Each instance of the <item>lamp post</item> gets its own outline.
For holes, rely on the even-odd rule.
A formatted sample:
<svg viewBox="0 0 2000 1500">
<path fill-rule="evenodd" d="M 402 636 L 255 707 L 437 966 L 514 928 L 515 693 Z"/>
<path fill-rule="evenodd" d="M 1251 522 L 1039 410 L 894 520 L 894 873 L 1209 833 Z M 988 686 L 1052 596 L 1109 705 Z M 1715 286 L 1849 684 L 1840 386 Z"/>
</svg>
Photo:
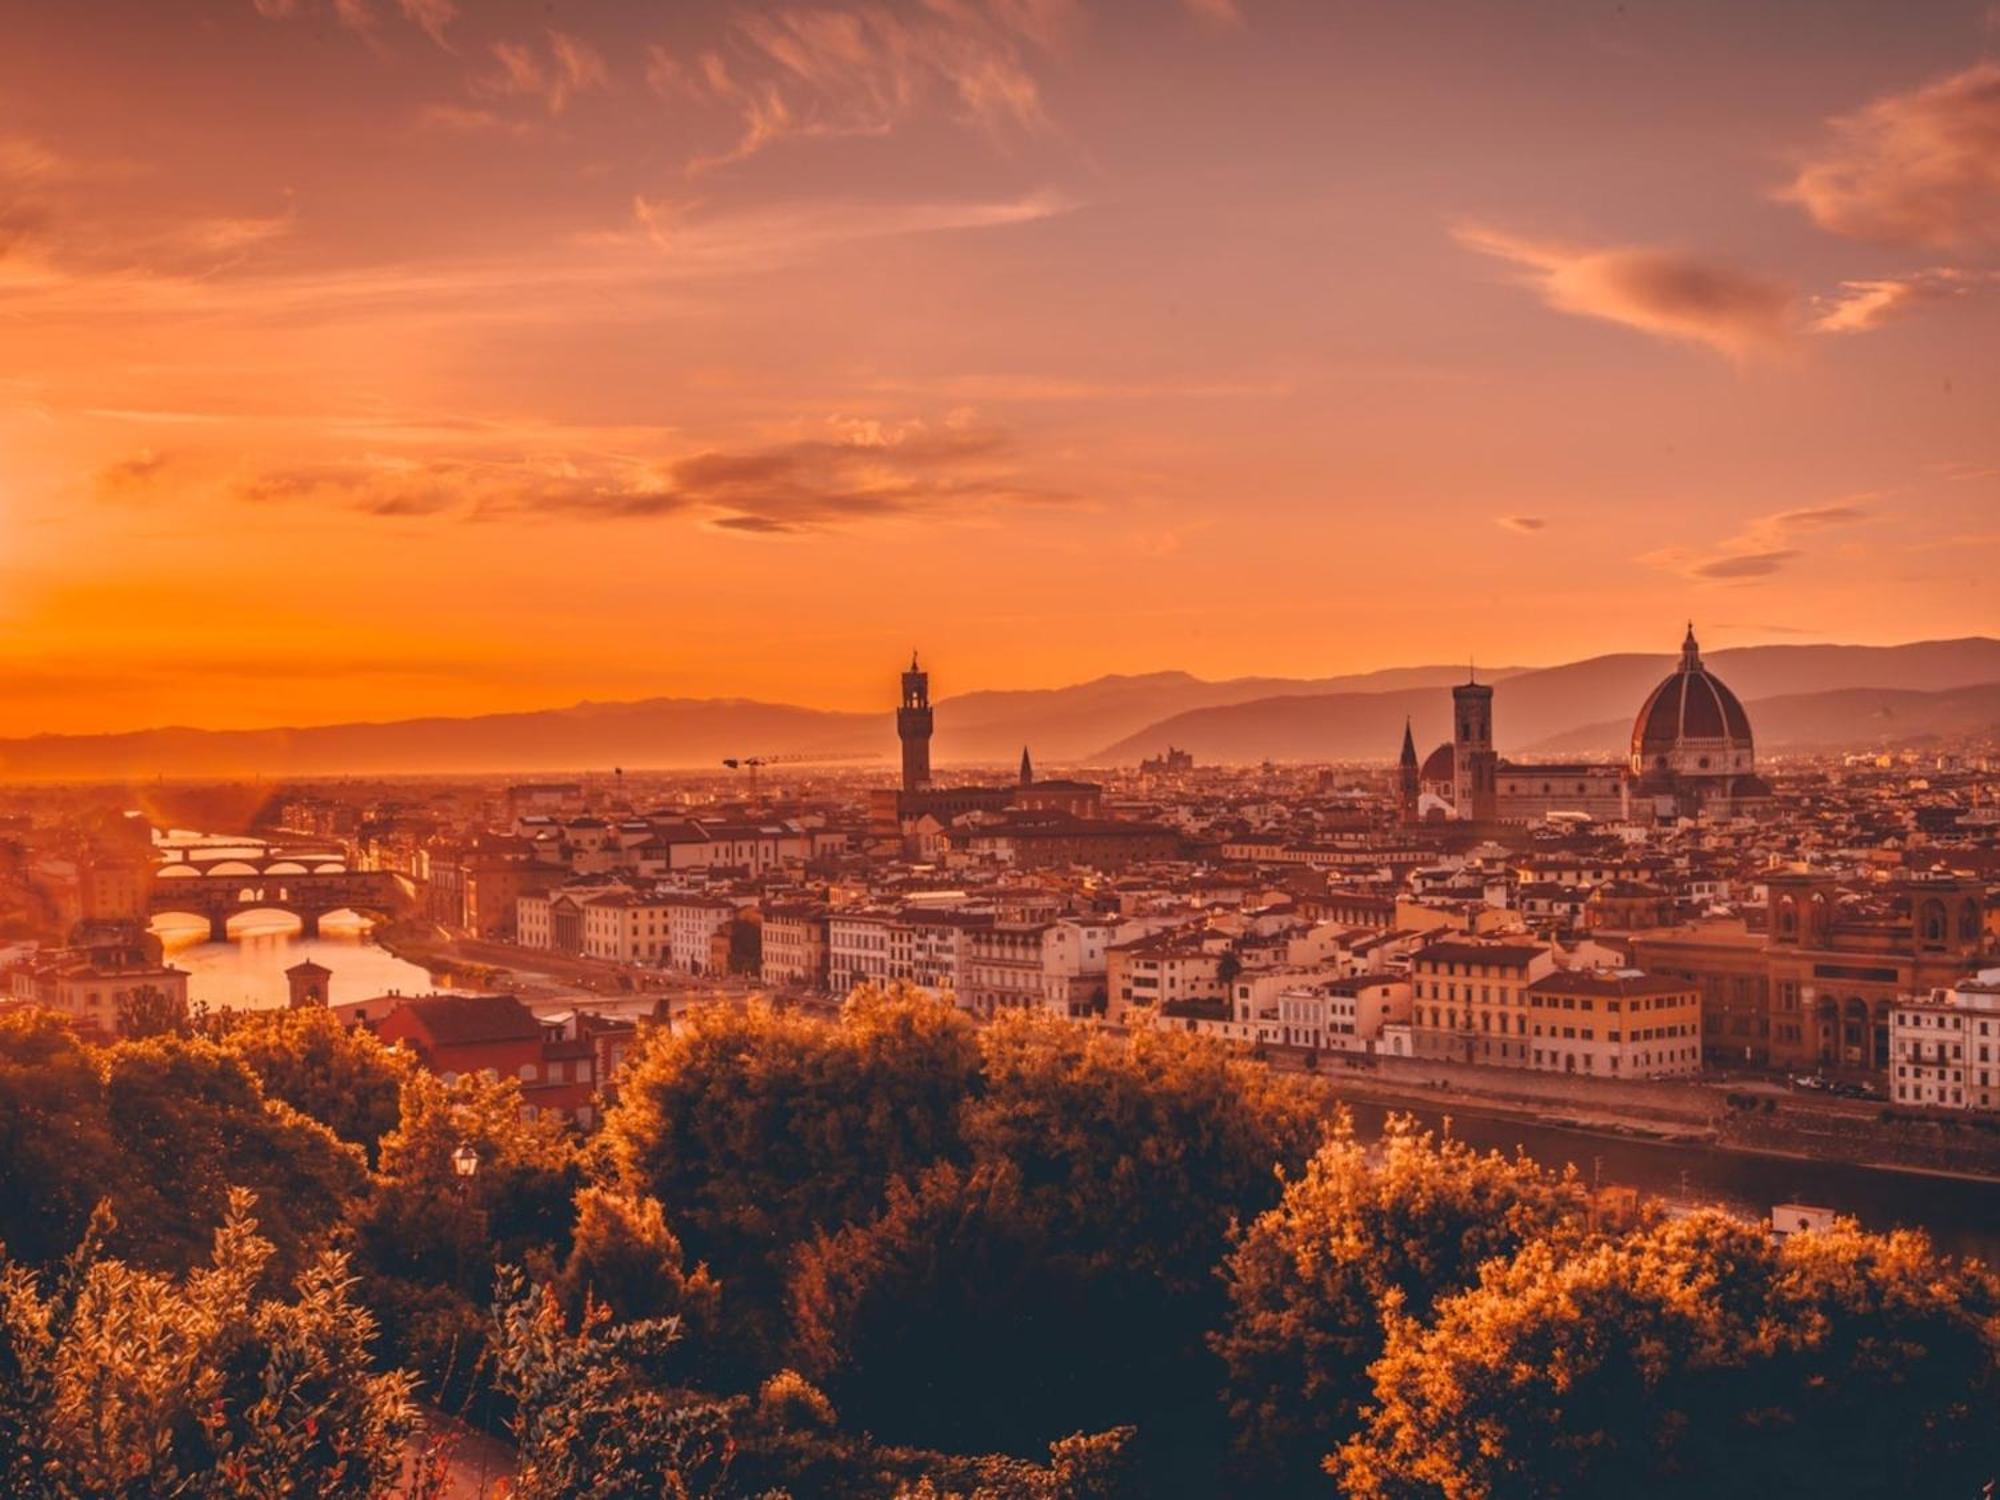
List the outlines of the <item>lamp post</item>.
<svg viewBox="0 0 2000 1500">
<path fill-rule="evenodd" d="M 456 1193 L 463 1219 L 469 1212 L 469 1190 L 480 1164 L 479 1154 L 469 1142 L 464 1142 L 449 1157 L 456 1183 Z M 456 1236 L 455 1281 L 462 1288 L 466 1275 L 464 1233 L 466 1229 L 462 1226 Z"/>
</svg>

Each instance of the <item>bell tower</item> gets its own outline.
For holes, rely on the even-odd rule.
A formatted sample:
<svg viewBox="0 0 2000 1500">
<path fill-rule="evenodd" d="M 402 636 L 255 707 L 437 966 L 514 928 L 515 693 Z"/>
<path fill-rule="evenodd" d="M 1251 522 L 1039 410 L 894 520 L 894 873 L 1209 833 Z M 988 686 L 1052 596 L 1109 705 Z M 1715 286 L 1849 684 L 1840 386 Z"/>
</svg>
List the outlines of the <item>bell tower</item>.
<svg viewBox="0 0 2000 1500">
<path fill-rule="evenodd" d="M 1454 715 L 1454 800 L 1459 817 L 1476 821 L 1490 821 L 1497 816 L 1497 756 L 1493 747 L 1492 686 L 1477 683 L 1476 677 L 1453 689 Z"/>
<path fill-rule="evenodd" d="M 1406 717 L 1406 726 L 1398 766 L 1398 804 L 1401 821 L 1406 824 L 1416 822 L 1420 795 L 1420 767 L 1410 721 Z"/>
<path fill-rule="evenodd" d="M 910 667 L 902 676 L 901 700 L 897 713 L 897 730 L 902 750 L 902 785 L 904 791 L 915 791 L 926 787 L 931 783 L 930 744 L 933 728 L 933 714 L 928 695 L 928 674 L 920 668 L 916 652 L 913 651 Z"/>
</svg>

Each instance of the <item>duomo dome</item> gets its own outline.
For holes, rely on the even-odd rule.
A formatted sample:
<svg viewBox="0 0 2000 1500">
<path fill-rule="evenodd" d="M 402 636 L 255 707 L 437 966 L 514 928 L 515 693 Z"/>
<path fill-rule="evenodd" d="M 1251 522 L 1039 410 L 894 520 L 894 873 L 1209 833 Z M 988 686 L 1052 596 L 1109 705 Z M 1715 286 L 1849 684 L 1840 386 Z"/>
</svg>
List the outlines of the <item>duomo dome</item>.
<svg viewBox="0 0 2000 1500">
<path fill-rule="evenodd" d="M 1651 692 L 1638 712 L 1632 733 L 1630 770 L 1643 784 L 1692 779 L 1748 777 L 1754 772 L 1754 751 L 1749 720 L 1737 696 L 1703 665 L 1691 625 L 1685 638 L 1680 665 Z"/>
</svg>

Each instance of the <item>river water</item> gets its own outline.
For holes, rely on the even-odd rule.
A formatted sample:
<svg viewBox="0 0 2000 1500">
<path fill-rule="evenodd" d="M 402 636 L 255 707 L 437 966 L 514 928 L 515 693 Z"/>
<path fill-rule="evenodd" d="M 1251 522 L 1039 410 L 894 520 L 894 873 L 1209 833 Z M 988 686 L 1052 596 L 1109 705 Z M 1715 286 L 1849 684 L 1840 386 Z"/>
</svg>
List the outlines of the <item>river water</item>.
<svg viewBox="0 0 2000 1500">
<path fill-rule="evenodd" d="M 1631 1187 L 1675 1202 L 1709 1202 L 1751 1217 L 1764 1218 L 1776 1203 L 1798 1202 L 1830 1207 L 1873 1229 L 1923 1228 L 1941 1248 L 2000 1265 L 2000 1181 L 1881 1169 L 1845 1163 L 1770 1156 L 1634 1138 L 1604 1136 L 1536 1123 L 1458 1115 L 1451 1119 L 1451 1133 L 1477 1147 L 1511 1153 L 1518 1148 L 1548 1166 L 1573 1164 L 1586 1180 Z M 1386 1108 L 1347 1100 L 1359 1133 L 1366 1139 L 1379 1133 Z M 1442 1129 L 1442 1111 L 1412 1110 L 1427 1127 Z"/>
<path fill-rule="evenodd" d="M 318 937 L 302 938 L 298 919 L 277 913 L 250 913 L 233 921 L 231 942 L 209 942 L 207 922 L 167 917 L 153 924 L 169 963 L 188 971 L 190 1001 L 212 1008 L 258 1009 L 284 1007 L 289 1001 L 285 969 L 308 958 L 331 970 L 328 999 L 333 1003 L 367 999 L 394 991 L 420 994 L 440 989 L 422 967 L 398 958 L 372 942 L 367 920 L 335 913 L 323 919 Z"/>
</svg>

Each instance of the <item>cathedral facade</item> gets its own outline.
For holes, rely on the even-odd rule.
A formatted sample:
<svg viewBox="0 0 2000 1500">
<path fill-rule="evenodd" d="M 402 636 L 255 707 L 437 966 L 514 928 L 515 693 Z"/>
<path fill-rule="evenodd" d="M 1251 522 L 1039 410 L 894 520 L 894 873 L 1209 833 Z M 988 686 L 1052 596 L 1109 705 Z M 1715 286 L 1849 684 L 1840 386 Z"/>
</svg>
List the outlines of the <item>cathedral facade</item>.
<svg viewBox="0 0 2000 1500">
<path fill-rule="evenodd" d="M 1705 667 L 1690 624 L 1678 666 L 1644 700 L 1635 719 L 1628 758 L 1622 762 L 1519 762 L 1498 758 L 1493 747 L 1493 687 L 1472 680 L 1453 689 L 1454 735 L 1419 762 L 1413 736 L 1407 725 L 1398 770 L 1399 803 L 1406 823 L 1445 819 L 1508 823 L 1539 822 L 1554 816 L 1581 815 L 1596 821 L 1647 821 L 1693 817 L 1729 818 L 1754 809 L 1769 797 L 1769 788 L 1755 772 L 1754 744 L 1747 715 L 1733 692 Z"/>
</svg>

